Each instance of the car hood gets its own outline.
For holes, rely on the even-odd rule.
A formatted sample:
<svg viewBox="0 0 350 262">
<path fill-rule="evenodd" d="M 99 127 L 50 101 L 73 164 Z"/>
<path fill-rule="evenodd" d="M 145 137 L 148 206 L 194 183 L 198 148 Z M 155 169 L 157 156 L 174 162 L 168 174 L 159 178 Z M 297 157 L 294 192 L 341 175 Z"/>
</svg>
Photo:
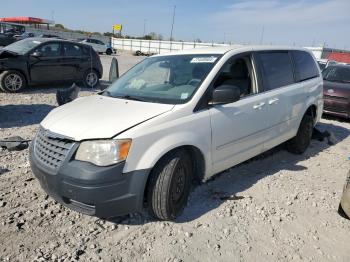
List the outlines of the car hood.
<svg viewBox="0 0 350 262">
<path fill-rule="evenodd" d="M 324 85 L 323 89 L 324 95 L 331 96 L 342 97 L 346 98 L 350 98 L 350 83 L 333 82 L 324 80 Z"/>
<path fill-rule="evenodd" d="M 136 101 L 121 99 L 98 95 L 94 95 L 88 97 L 80 98 L 70 103 L 66 104 L 51 111 L 41 123 L 42 127 L 52 132 L 69 138 L 76 141 L 90 139 L 111 138 L 124 131 L 139 124 L 173 109 L 174 105 L 152 103 Z"/>
<path fill-rule="evenodd" d="M 19 55 L 8 51 L 3 49 L 0 49 L 0 59 L 4 59 L 13 58 L 19 56 Z"/>
</svg>

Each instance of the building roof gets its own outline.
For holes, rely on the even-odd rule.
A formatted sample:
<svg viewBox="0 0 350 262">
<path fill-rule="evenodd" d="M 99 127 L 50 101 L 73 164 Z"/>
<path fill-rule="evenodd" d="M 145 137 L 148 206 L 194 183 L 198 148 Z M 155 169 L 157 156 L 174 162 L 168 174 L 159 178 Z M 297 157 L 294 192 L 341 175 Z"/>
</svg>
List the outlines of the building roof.
<svg viewBox="0 0 350 262">
<path fill-rule="evenodd" d="M 52 20 L 45 19 L 32 17 L 6 17 L 4 18 L 0 18 L 0 22 L 21 23 L 24 24 L 52 24 L 56 23 Z"/>
</svg>

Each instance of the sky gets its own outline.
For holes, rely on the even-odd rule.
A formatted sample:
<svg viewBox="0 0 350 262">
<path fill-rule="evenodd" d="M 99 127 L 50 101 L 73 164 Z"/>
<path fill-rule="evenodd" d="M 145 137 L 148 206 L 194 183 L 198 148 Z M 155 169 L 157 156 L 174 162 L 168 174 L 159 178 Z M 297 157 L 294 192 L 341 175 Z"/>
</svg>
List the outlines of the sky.
<svg viewBox="0 0 350 262">
<path fill-rule="evenodd" d="M 204 42 L 228 42 L 242 44 L 267 44 L 305 46 L 316 46 L 325 45 L 329 47 L 350 49 L 350 0 L 244 0 L 142 0 L 100 0 L 96 1 L 86 0 L 61 0 L 57 1 L 37 0 L 12 0 L 1 3 L 0 17 L 23 16 L 28 16 L 52 19 L 68 28 L 104 32 L 111 31 L 111 25 L 119 23 L 123 25 L 123 35 L 142 36 L 145 24 L 146 32 L 155 32 L 163 35 L 164 39 L 168 39 L 170 35 L 173 11 L 175 5 L 175 20 L 173 32 L 173 37 L 178 40 L 192 41 L 199 38 Z"/>
</svg>

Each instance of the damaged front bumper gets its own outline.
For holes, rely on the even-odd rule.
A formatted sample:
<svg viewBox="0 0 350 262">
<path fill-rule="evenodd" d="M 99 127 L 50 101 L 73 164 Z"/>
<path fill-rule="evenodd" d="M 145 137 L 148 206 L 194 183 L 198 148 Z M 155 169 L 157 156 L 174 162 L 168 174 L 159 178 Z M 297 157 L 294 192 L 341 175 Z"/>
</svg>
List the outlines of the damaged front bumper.
<svg viewBox="0 0 350 262">
<path fill-rule="evenodd" d="M 41 164 L 34 152 L 34 142 L 30 147 L 30 162 L 31 168 L 34 174 L 47 194 L 63 205 L 78 212 L 93 216 L 104 218 L 119 216 L 134 212 L 140 211 L 143 206 L 143 202 L 144 190 L 149 170 L 139 170 L 123 174 L 124 162 L 112 166 L 104 167 L 99 167 L 89 163 L 70 159 L 68 157 L 57 171 L 53 172 Z"/>
</svg>

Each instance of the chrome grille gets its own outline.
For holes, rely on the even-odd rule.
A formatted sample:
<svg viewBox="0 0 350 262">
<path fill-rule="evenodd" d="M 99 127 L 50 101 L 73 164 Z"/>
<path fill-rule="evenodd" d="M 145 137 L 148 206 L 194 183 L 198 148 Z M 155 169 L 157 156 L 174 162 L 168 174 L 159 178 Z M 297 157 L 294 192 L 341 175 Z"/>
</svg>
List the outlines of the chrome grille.
<svg viewBox="0 0 350 262">
<path fill-rule="evenodd" d="M 60 138 L 54 135 L 50 135 L 50 132 L 42 128 L 40 128 L 36 136 L 34 143 L 34 153 L 37 159 L 42 165 L 54 170 L 57 170 L 65 159 L 70 149 L 72 148 L 74 141 L 64 138 Z"/>
</svg>

